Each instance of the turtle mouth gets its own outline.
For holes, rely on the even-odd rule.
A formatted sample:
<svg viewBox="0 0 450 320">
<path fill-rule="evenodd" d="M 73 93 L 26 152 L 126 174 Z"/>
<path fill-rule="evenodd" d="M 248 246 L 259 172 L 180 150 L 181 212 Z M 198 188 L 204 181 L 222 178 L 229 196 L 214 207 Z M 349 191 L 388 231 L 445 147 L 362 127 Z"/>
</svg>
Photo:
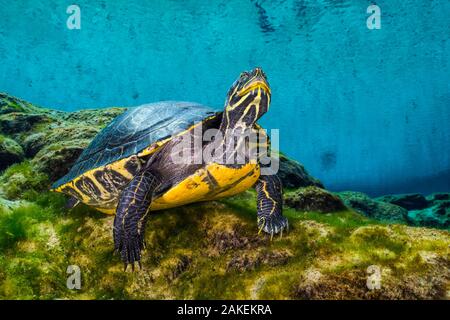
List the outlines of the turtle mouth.
<svg viewBox="0 0 450 320">
<path fill-rule="evenodd" d="M 238 92 L 238 95 L 242 97 L 243 96 L 250 92 L 254 91 L 255 90 L 260 90 L 265 93 L 269 95 L 271 94 L 270 88 L 269 87 L 266 81 L 262 79 L 255 79 L 247 84 L 247 85 Z"/>
</svg>

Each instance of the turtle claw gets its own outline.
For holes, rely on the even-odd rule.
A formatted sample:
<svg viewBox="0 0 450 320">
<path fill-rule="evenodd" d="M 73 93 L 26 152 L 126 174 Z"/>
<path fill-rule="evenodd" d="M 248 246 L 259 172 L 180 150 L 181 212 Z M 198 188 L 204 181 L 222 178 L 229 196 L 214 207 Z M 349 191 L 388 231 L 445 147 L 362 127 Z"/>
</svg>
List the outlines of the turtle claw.
<svg viewBox="0 0 450 320">
<path fill-rule="evenodd" d="M 265 223 L 265 217 L 258 217 L 257 222 L 259 231 L 258 229 L 258 236 L 263 231 Z"/>
<path fill-rule="evenodd" d="M 135 263 L 137 263 L 142 270 L 141 261 L 140 263 L 141 257 L 141 252 L 143 249 L 143 239 L 140 237 L 118 237 L 115 239 L 120 239 L 116 244 L 115 252 L 119 254 L 124 264 L 124 270 L 125 272 L 130 264 L 133 273 L 135 269 Z"/>
<path fill-rule="evenodd" d="M 274 216 L 262 217 L 258 218 L 258 226 L 259 230 L 258 235 L 262 231 L 266 232 L 266 233 L 270 234 L 270 238 L 272 242 L 273 239 L 274 234 L 280 234 L 280 238 L 281 238 L 284 230 L 288 231 L 289 226 L 288 224 L 288 220 L 284 217 L 281 215 L 272 215 Z"/>
<path fill-rule="evenodd" d="M 122 271 L 126 272 L 126 269 L 127 271 L 129 265 L 131 265 L 131 272 L 135 273 L 135 270 L 140 271 L 142 271 L 143 270 L 142 265 L 140 261 L 138 261 L 131 263 L 126 263 L 122 264 L 124 265 L 124 270 Z M 136 264 L 137 263 L 138 268 L 137 269 L 135 268 Z"/>
</svg>

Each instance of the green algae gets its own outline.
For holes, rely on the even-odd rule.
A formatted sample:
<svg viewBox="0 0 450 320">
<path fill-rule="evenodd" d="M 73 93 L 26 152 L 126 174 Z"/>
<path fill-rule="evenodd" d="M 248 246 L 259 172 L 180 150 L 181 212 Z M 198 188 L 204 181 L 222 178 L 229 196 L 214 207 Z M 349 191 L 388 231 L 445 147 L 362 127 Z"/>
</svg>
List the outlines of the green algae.
<svg viewBox="0 0 450 320">
<path fill-rule="evenodd" d="M 4 196 L 6 198 L 12 200 L 20 198 L 31 200 L 39 191 L 44 189 L 49 186 L 48 177 L 43 173 L 35 170 L 29 161 L 25 161 L 8 167 L 0 178 L 0 191 Z"/>
<path fill-rule="evenodd" d="M 448 262 L 446 254 L 450 241 L 447 232 L 421 229 L 422 237 L 408 235 L 413 228 L 404 226 L 388 226 L 360 216 L 350 210 L 331 214 L 286 210 L 292 229 L 280 239 L 256 234 L 256 220 L 250 203 L 255 200 L 253 191 L 224 201 L 191 205 L 154 214 L 149 218 L 146 238 L 148 245 L 143 257 L 143 270 L 133 273 L 123 272 L 119 256 L 113 256 L 111 230 L 113 217 L 101 214 L 85 206 L 79 206 L 71 212 L 65 212 L 61 197 L 43 193 L 33 204 L 24 204 L 9 212 L 1 211 L 0 226 L 3 234 L 14 235 L 1 238 L 0 269 L 0 298 L 44 299 L 65 298 L 96 299 L 139 299 L 196 298 L 200 299 L 233 298 L 287 299 L 301 297 L 296 293 L 305 276 L 315 267 L 324 278 L 344 274 L 350 270 L 365 270 L 369 265 L 376 264 L 395 271 L 394 278 L 401 282 L 405 273 L 424 274 L 437 271 L 421 258 L 422 251 Z M 76 264 L 82 269 L 82 290 L 70 290 L 65 287 L 66 269 L 69 264 Z M 230 268 L 231 263 L 238 263 L 239 269 Z M 338 277 L 332 281 L 340 281 Z"/>
<path fill-rule="evenodd" d="M 0 299 L 298 299 L 447 298 L 450 259 L 449 255 L 450 237 L 448 231 L 414 227 L 377 221 L 348 209 L 330 213 L 301 211 L 286 207 L 283 214 L 289 219 L 290 230 L 281 237 L 256 233 L 256 194 L 254 189 L 221 201 L 200 203 L 153 213 L 148 220 L 145 237 L 147 245 L 142 258 L 143 270 L 124 272 L 120 257 L 113 252 L 112 228 L 114 217 L 106 215 L 84 205 L 80 205 L 69 211 L 65 207 L 66 198 L 62 195 L 45 191 L 49 183 L 46 175 L 38 173 L 28 161 L 10 167 L 0 176 L 2 196 L 11 199 L 9 207 L 0 204 Z M 373 265 L 380 267 L 383 273 L 383 290 L 371 291 L 366 286 L 367 268 Z M 80 290 L 71 290 L 66 287 L 68 265 L 80 266 L 82 286 Z"/>
</svg>

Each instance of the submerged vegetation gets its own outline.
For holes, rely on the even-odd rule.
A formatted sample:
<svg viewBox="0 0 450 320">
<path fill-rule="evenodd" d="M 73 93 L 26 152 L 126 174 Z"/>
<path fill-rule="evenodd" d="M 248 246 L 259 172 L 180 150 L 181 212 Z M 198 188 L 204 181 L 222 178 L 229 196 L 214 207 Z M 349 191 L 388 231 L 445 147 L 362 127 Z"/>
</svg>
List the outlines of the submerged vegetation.
<svg viewBox="0 0 450 320">
<path fill-rule="evenodd" d="M 113 255 L 111 230 L 113 217 L 101 214 L 82 205 L 68 213 L 64 206 L 64 197 L 46 193 L 37 196 L 33 203 L 24 202 L 13 209 L 3 209 L 0 213 L 0 298 L 50 299 L 63 298 L 92 299 L 123 299 L 132 298 L 171 299 L 252 298 L 267 299 L 341 298 L 446 298 L 449 276 L 449 252 L 450 240 L 448 232 L 400 225 L 388 225 L 369 219 L 349 210 L 332 213 L 302 212 L 287 208 L 284 214 L 290 219 L 290 232 L 272 240 L 268 236 L 256 234 L 255 192 L 247 192 L 223 202 L 200 203 L 156 213 L 150 217 L 146 233 L 147 248 L 143 254 L 143 270 L 123 272 L 123 266 L 118 256 Z M 367 269 L 372 264 L 382 269 L 382 290 L 369 290 L 366 285 Z M 71 290 L 66 287 L 68 265 L 77 265 L 81 268 L 82 285 L 80 290 Z"/>
<path fill-rule="evenodd" d="M 23 148 L 26 157 L 16 161 L 0 173 L 0 299 L 263 299 L 406 299 L 450 298 L 450 236 L 449 231 L 405 225 L 415 216 L 425 219 L 415 206 L 411 212 L 397 205 L 406 202 L 409 207 L 415 197 L 389 198 L 389 203 L 371 199 L 360 193 L 331 194 L 299 164 L 292 162 L 282 168 L 283 178 L 291 189 L 286 191 L 284 214 L 289 220 L 290 231 L 274 238 L 256 232 L 256 194 L 252 190 L 222 201 L 200 203 L 154 213 L 149 218 L 145 235 L 147 247 L 143 254 L 142 270 L 124 272 L 120 258 L 113 254 L 112 226 L 114 217 L 100 213 L 82 204 L 71 210 L 66 209 L 64 195 L 47 192 L 51 181 L 69 167 L 79 153 L 108 120 L 121 112 L 118 108 L 70 113 L 44 111 L 25 102 L 0 96 L 0 139 L 12 139 Z M 420 202 L 434 211 L 428 214 L 440 215 L 439 228 L 448 223 L 448 194 L 437 194 Z M 66 285 L 69 265 L 79 266 L 81 273 L 81 290 L 68 289 Z M 369 289 L 367 283 L 372 265 L 380 270 L 381 289 Z M 91 130 L 76 131 L 77 121 Z M 428 225 L 433 226 L 434 220 L 427 219 Z"/>
</svg>

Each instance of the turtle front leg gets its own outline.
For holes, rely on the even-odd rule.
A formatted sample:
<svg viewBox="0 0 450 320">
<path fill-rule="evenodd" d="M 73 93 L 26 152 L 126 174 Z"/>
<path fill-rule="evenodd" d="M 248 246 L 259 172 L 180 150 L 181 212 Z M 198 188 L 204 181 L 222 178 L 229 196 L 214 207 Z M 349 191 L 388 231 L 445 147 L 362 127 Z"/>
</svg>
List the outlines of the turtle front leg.
<svg viewBox="0 0 450 320">
<path fill-rule="evenodd" d="M 136 175 L 122 192 L 116 211 L 113 231 L 115 250 L 121 253 L 121 258 L 125 265 L 125 270 L 130 263 L 134 271 L 134 263 L 137 262 L 140 266 L 141 255 L 141 251 L 144 247 L 144 238 L 146 221 L 154 190 L 159 186 L 160 182 L 149 170 Z"/>
<path fill-rule="evenodd" d="M 284 229 L 288 230 L 288 221 L 282 214 L 282 184 L 280 178 L 276 175 L 265 175 L 260 177 L 255 186 L 257 193 L 257 222 L 259 231 L 263 230 L 264 231 L 272 236 L 278 233 L 282 233 Z"/>
</svg>

